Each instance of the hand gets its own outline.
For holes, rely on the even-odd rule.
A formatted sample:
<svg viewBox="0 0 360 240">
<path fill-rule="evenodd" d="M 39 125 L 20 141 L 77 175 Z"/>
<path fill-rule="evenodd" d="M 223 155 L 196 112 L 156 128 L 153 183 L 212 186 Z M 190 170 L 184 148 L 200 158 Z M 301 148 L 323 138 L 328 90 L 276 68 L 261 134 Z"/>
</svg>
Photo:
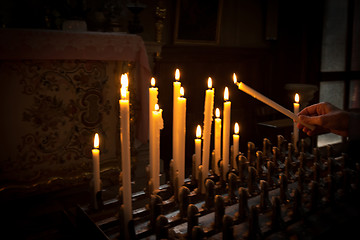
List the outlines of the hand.
<svg viewBox="0 0 360 240">
<path fill-rule="evenodd" d="M 300 111 L 298 115 L 301 122 L 316 126 L 314 130 L 311 130 L 307 128 L 300 123 L 297 124 L 297 127 L 310 136 L 331 132 L 344 137 L 347 137 L 349 134 L 348 127 L 349 129 L 349 113 L 338 108 L 331 104 L 326 102 L 315 104 L 307 107 Z"/>
</svg>

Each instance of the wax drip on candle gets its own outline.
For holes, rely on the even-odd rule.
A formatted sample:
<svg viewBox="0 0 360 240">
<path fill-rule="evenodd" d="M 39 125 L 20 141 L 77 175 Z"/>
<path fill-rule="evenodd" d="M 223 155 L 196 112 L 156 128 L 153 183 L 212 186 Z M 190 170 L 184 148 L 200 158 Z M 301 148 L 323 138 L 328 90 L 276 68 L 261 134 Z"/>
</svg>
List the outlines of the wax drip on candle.
<svg viewBox="0 0 360 240">
<path fill-rule="evenodd" d="M 98 133 L 95 133 L 94 140 L 94 148 L 97 149 L 99 148 L 99 144 L 100 140 L 99 142 L 99 137 Z"/>
</svg>

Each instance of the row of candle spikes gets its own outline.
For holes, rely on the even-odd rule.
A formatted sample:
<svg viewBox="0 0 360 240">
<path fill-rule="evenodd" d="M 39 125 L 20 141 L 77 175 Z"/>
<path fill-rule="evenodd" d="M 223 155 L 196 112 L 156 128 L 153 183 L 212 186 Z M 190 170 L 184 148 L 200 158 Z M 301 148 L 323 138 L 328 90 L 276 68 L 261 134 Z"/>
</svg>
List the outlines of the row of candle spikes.
<svg viewBox="0 0 360 240">
<path fill-rule="evenodd" d="M 121 125 L 120 133 L 122 168 L 122 184 L 125 223 L 132 219 L 131 186 L 130 146 L 129 103 L 128 78 L 127 74 L 121 74 L 121 87 L 120 91 L 121 99 L 119 100 Z M 186 98 L 184 98 L 184 89 L 181 85 L 180 81 L 180 71 L 176 68 L 175 75 L 175 80 L 173 83 L 173 156 L 174 166 L 177 177 L 179 188 L 184 184 L 185 174 L 185 161 L 186 107 Z M 158 189 L 160 185 L 160 131 L 163 127 L 162 111 L 159 107 L 158 102 L 158 89 L 155 85 L 155 79 L 152 77 L 149 92 L 149 144 L 150 176 L 154 189 Z M 205 180 L 208 176 L 209 170 L 211 127 L 213 119 L 214 93 L 214 88 L 212 88 L 212 80 L 210 76 L 208 79 L 208 88 L 205 95 L 203 135 L 201 139 L 201 128 L 199 124 L 196 129 L 195 150 L 195 170 L 202 171 L 200 175 L 197 171 L 194 176 L 202 176 L 201 183 L 205 184 Z M 215 124 L 214 128 L 215 136 L 215 161 L 223 160 L 223 173 L 220 174 L 216 163 L 214 172 L 219 175 L 226 176 L 227 168 L 229 164 L 231 103 L 229 99 L 228 87 L 225 87 L 224 94 L 223 125 L 219 108 L 215 109 Z M 288 116 L 294 119 L 294 146 L 297 146 L 298 136 L 298 132 L 295 123 L 299 109 L 299 94 L 295 94 L 294 113 L 288 111 L 259 93 L 242 83 L 238 83 L 235 72 L 232 79 L 239 89 L 249 94 Z M 100 190 L 100 169 L 99 165 L 100 161 L 99 138 L 97 132 L 94 137 L 93 160 L 93 170 L 94 198 L 96 203 L 96 196 Z M 239 153 L 239 124 L 235 123 L 234 127 L 233 142 L 233 151 L 232 161 Z M 205 192 L 205 186 L 200 187 Z M 221 135 L 221 128 L 223 132 Z"/>
</svg>

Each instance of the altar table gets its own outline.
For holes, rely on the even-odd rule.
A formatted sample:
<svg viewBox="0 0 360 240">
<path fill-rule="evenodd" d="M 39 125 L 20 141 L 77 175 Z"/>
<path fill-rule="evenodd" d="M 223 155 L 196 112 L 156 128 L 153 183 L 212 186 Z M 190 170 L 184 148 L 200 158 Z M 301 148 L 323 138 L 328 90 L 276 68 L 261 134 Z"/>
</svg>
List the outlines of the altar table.
<svg viewBox="0 0 360 240">
<path fill-rule="evenodd" d="M 92 166 L 91 151 L 94 133 L 98 132 L 100 136 L 101 164 L 103 184 L 107 181 L 117 181 L 118 175 L 109 172 L 118 171 L 120 166 L 119 114 L 119 83 L 121 73 L 130 72 L 131 107 L 134 136 L 142 142 L 146 142 L 148 135 L 148 104 L 147 91 L 151 73 L 143 40 L 139 36 L 123 33 L 77 32 L 13 29 L 0 29 L 0 53 L 1 105 L 0 170 L 0 192 L 31 190 L 52 190 L 86 182 L 92 177 Z"/>
</svg>

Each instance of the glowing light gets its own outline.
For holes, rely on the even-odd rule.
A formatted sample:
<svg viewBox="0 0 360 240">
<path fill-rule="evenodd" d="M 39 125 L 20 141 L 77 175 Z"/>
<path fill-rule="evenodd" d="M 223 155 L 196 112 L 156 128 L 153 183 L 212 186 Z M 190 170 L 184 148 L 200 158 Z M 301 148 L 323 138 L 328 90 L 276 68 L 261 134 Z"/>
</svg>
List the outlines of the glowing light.
<svg viewBox="0 0 360 240">
<path fill-rule="evenodd" d="M 295 96 L 295 102 L 298 103 L 299 103 L 300 98 L 298 93 L 296 93 Z"/>
<path fill-rule="evenodd" d="M 229 96 L 228 87 L 225 87 L 224 94 L 224 100 L 227 101 L 229 100 Z"/>
<path fill-rule="evenodd" d="M 237 82 L 237 77 L 235 73 L 233 73 L 233 79 L 235 85 Z"/>
<path fill-rule="evenodd" d="M 196 136 L 197 138 L 201 138 L 201 129 L 200 125 L 198 125 L 196 131 Z"/>
<path fill-rule="evenodd" d="M 239 133 L 240 127 L 239 129 L 239 124 L 236 122 L 234 126 L 234 133 L 237 134 Z"/>
<path fill-rule="evenodd" d="M 180 96 L 184 96 L 184 88 L 182 86 L 180 89 Z"/>
<path fill-rule="evenodd" d="M 128 77 L 127 73 L 123 74 L 121 76 L 121 87 L 123 88 L 127 88 L 128 86 Z"/>
<path fill-rule="evenodd" d="M 94 140 L 94 148 L 99 148 L 99 142 L 100 142 L 98 133 L 95 133 Z"/>
<path fill-rule="evenodd" d="M 179 69 L 176 69 L 175 74 L 175 80 L 178 81 L 180 80 L 180 73 Z"/>
<path fill-rule="evenodd" d="M 159 110 L 159 105 L 157 104 L 156 103 L 154 108 L 156 112 L 157 111 Z"/>
<path fill-rule="evenodd" d="M 153 76 L 151 79 L 151 86 L 154 87 L 155 85 L 155 78 Z"/>
<path fill-rule="evenodd" d="M 219 118 L 220 116 L 220 112 L 219 108 L 216 108 L 215 113 L 216 118 Z"/>
<path fill-rule="evenodd" d="M 208 82 L 207 85 L 208 83 L 208 88 L 211 89 L 212 87 L 212 81 L 211 77 L 208 78 Z"/>
</svg>

